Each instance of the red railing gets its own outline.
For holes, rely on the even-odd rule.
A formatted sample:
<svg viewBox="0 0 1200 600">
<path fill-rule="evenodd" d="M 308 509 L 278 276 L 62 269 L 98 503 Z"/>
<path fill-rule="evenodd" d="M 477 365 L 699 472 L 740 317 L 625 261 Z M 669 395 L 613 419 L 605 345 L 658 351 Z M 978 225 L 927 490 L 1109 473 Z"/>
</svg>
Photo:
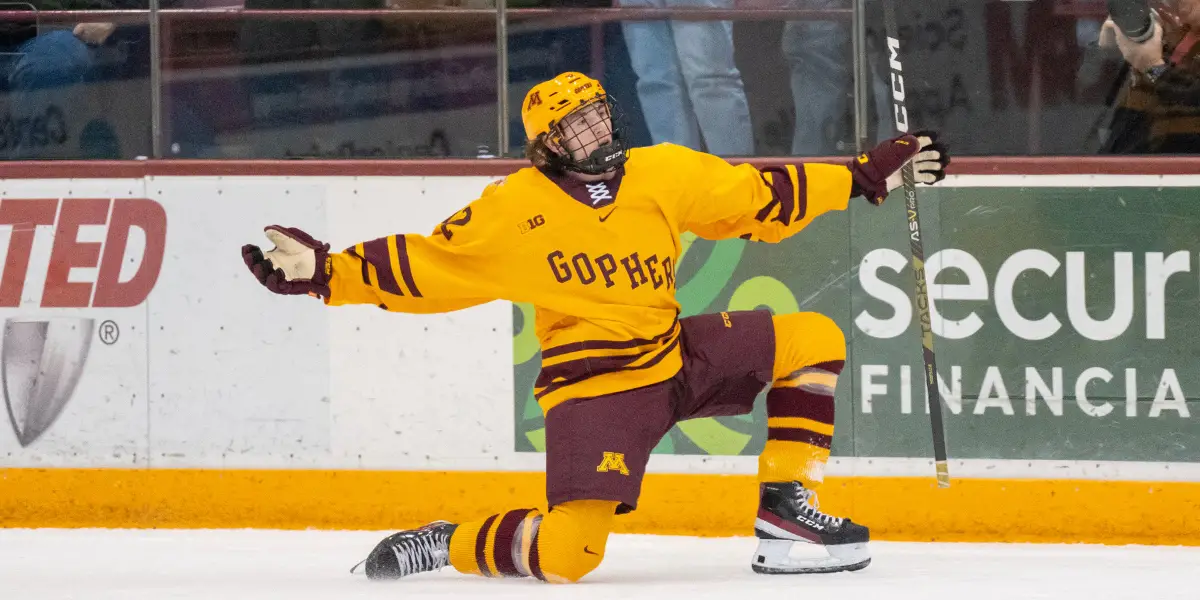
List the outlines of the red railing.
<svg viewBox="0 0 1200 600">
<path fill-rule="evenodd" d="M 504 176 L 529 165 L 527 161 L 510 159 L 416 159 L 410 160 L 208 160 L 58 161 L 0 162 L 0 179 L 130 178 L 153 176 Z M 954 159 L 948 170 L 951 175 L 1200 175 L 1200 157 L 963 157 Z M 760 167 L 792 161 L 842 163 L 851 157 L 814 157 L 791 159 L 779 158 L 731 159 L 731 163 L 749 163 Z"/>
</svg>

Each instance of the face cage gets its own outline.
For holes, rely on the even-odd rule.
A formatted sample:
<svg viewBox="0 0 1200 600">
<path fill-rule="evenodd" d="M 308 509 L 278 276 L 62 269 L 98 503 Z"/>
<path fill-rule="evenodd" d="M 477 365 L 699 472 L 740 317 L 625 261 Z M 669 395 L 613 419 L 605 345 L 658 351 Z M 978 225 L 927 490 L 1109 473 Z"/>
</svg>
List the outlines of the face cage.
<svg viewBox="0 0 1200 600">
<path fill-rule="evenodd" d="M 566 149 L 566 142 L 575 138 L 561 127 L 561 123 L 565 118 L 556 122 L 551 127 L 550 138 L 565 154 L 553 153 L 552 163 L 562 169 L 592 175 L 604 174 L 620 167 L 628 159 L 628 150 L 625 146 L 624 135 L 626 129 L 626 118 L 624 112 L 616 101 L 606 95 L 590 101 L 573 110 L 568 116 L 586 108 L 597 102 L 603 102 L 609 114 L 611 133 L 611 141 L 598 147 L 587 157 L 581 160 L 575 160 Z"/>
</svg>

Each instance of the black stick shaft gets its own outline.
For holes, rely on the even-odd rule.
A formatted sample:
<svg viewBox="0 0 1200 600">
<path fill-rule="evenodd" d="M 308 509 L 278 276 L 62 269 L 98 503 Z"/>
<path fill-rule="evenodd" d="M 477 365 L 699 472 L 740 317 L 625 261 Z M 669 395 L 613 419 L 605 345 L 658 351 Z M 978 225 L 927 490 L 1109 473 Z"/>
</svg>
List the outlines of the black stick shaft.
<svg viewBox="0 0 1200 600">
<path fill-rule="evenodd" d="M 936 375 L 936 359 L 933 346 L 933 338 L 925 268 L 925 258 L 913 170 L 911 162 L 902 167 L 902 177 L 913 270 L 915 278 L 915 300 L 922 332 L 924 372 L 928 400 L 937 477 L 939 487 L 949 487 L 949 477 L 941 398 Z M 900 59 L 900 45 L 896 15 L 895 0 L 883 0 L 892 89 L 895 126 L 900 133 L 908 133 L 909 126 L 905 100 L 905 88 L 902 65 Z"/>
</svg>

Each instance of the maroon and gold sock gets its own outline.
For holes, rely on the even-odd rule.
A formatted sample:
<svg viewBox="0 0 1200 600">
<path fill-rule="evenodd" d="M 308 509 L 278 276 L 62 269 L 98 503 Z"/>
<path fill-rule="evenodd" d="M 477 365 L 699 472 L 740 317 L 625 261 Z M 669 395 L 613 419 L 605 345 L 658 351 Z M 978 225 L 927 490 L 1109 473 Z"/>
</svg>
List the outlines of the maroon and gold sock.
<svg viewBox="0 0 1200 600">
<path fill-rule="evenodd" d="M 536 509 L 518 509 L 490 516 L 482 520 L 461 524 L 455 531 L 451 539 L 450 552 L 450 564 L 460 572 L 491 577 L 521 577 L 534 575 L 530 561 L 542 516 Z"/>
<path fill-rule="evenodd" d="M 759 462 L 759 479 L 763 482 L 800 481 L 812 489 L 824 480 L 824 466 L 828 462 L 834 429 L 834 389 L 843 365 L 842 361 L 822 363 L 798 370 L 794 378 L 775 382 L 767 396 L 768 438 Z"/>
<path fill-rule="evenodd" d="M 575 582 L 598 566 L 603 558 L 617 502 L 590 500 L 575 500 L 556 507 L 546 516 L 534 509 L 515 510 L 459 525 L 451 539 L 450 564 L 462 573 L 494 577 L 532 577 L 552 583 Z"/>
<path fill-rule="evenodd" d="M 845 342 L 843 334 L 833 321 L 815 312 L 774 316 L 776 335 L 776 359 L 773 384 L 767 395 L 768 432 L 766 445 L 759 459 L 759 482 L 801 481 L 806 487 L 814 488 L 824 481 L 824 468 L 829 459 L 834 430 L 835 389 L 845 361 Z"/>
</svg>

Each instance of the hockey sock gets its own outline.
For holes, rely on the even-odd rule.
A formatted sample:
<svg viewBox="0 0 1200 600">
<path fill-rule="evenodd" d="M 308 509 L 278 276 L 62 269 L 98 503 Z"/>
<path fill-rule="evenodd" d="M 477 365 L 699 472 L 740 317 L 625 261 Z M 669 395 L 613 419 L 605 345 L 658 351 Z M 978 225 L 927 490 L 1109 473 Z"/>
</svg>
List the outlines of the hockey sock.
<svg viewBox="0 0 1200 600">
<path fill-rule="evenodd" d="M 768 434 L 766 444 L 759 460 L 759 482 L 799 481 L 814 490 L 824 480 L 824 468 L 829 458 L 834 428 L 834 397 L 837 381 L 845 362 L 845 340 L 842 331 L 831 319 L 817 313 L 798 313 L 774 316 L 776 347 L 772 386 L 767 395 Z"/>
<path fill-rule="evenodd" d="M 532 575 L 530 563 L 531 549 L 542 519 L 541 513 L 534 509 L 520 509 L 489 516 L 483 520 L 463 523 L 455 530 L 450 543 L 450 564 L 461 573 L 496 577 L 519 577 Z"/>
<path fill-rule="evenodd" d="M 610 532 L 618 501 L 576 500 L 556 506 L 544 519 L 537 542 L 540 569 L 544 580 L 555 583 L 575 582 L 599 566 L 604 557 L 607 539 Z"/>
<path fill-rule="evenodd" d="M 603 558 L 617 503 L 612 501 L 578 500 L 557 506 L 547 514 L 531 509 L 522 509 L 489 516 L 485 519 L 460 525 L 450 540 L 450 564 L 461 573 L 494 577 L 535 577 L 544 581 L 559 583 L 575 582 L 598 566 Z"/>
</svg>

